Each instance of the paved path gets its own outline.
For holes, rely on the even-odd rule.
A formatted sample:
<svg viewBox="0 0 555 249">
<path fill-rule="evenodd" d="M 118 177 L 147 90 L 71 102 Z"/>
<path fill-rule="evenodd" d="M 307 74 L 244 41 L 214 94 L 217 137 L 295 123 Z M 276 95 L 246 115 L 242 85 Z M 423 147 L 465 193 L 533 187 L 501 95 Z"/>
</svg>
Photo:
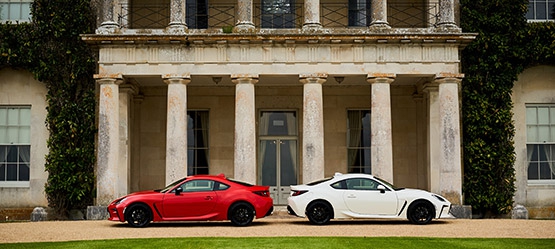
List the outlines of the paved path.
<svg viewBox="0 0 555 249">
<path fill-rule="evenodd" d="M 193 222 L 171 223 L 154 223 L 146 228 L 132 228 L 123 223 L 108 221 L 57 221 L 0 223 L 0 243 L 48 241 L 98 240 L 103 239 L 165 237 L 260 237 L 283 236 L 338 236 L 379 237 L 400 236 L 423 237 L 466 237 L 489 238 L 555 238 L 555 220 L 473 219 L 475 220 L 462 219 L 436 220 L 428 225 L 413 225 L 405 220 L 335 220 L 325 226 L 318 226 L 310 225 L 307 219 L 271 217 L 255 220 L 249 227 L 234 227 L 228 222 Z"/>
</svg>

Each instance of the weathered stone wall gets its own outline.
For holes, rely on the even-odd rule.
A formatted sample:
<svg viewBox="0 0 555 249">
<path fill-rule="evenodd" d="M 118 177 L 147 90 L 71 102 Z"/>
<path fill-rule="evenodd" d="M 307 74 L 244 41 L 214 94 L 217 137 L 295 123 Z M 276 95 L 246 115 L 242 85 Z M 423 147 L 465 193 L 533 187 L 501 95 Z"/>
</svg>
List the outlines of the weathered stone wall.
<svg viewBox="0 0 555 249">
<path fill-rule="evenodd" d="M 515 204 L 520 204 L 524 206 L 528 209 L 530 218 L 555 218 L 555 180 L 550 182 L 538 182 L 528 181 L 527 176 L 528 162 L 527 164 L 526 133 L 526 104 L 555 104 L 555 86 L 552 79 L 555 78 L 555 67 L 551 66 L 537 66 L 525 70 L 519 77 L 513 88 L 514 120 L 516 130 L 514 140 L 516 157 L 515 166 L 517 190 L 515 194 Z"/>
<path fill-rule="evenodd" d="M 48 152 L 46 143 L 48 138 L 48 132 L 45 125 L 46 114 L 46 89 L 45 85 L 35 80 L 32 74 L 26 71 L 6 68 L 0 70 L 0 105 L 27 105 L 31 106 L 31 135 L 30 181 L 24 184 L 25 186 L 12 187 L 4 186 L 0 181 L 0 208 L 11 208 L 15 207 L 22 208 L 32 208 L 38 206 L 47 206 L 47 201 L 44 192 L 44 186 L 48 176 L 44 169 L 45 161 L 45 156 Z"/>
</svg>

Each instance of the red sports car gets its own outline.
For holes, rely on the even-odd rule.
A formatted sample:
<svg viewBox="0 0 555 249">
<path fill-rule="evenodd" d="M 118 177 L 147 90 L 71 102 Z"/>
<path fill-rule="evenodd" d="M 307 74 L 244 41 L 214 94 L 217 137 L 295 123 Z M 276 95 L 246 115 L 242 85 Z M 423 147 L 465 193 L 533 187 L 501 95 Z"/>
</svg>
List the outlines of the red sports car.
<svg viewBox="0 0 555 249">
<path fill-rule="evenodd" d="M 189 176 L 179 180 L 160 190 L 143 191 L 130 194 L 115 200 L 108 206 L 109 220 L 123 222 L 127 221 L 132 227 L 146 227 L 150 222 L 169 221 L 196 221 L 219 220 L 230 220 L 235 226 L 248 226 L 255 218 L 262 218 L 269 215 L 273 212 L 273 201 L 269 194 L 269 187 L 253 185 L 227 178 L 222 174 L 215 176 L 205 175 Z"/>
</svg>

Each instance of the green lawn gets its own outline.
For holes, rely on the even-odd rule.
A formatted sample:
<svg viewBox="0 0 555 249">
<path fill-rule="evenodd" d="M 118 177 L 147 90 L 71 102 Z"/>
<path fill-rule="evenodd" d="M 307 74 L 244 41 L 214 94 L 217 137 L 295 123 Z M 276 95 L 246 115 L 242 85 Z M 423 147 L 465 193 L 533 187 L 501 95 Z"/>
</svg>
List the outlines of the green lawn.
<svg viewBox="0 0 555 249">
<path fill-rule="evenodd" d="M 505 249 L 512 248 L 551 248 L 555 248 L 555 239 L 510 239 L 454 238 L 421 238 L 399 237 L 373 237 L 369 238 L 353 237 L 274 237 L 252 238 L 214 238 L 208 237 L 196 238 L 161 238 L 106 240 L 63 242 L 29 243 L 0 244 L 0 248 L 4 249 L 11 248 L 87 248 L 153 248 L 157 249 L 168 248 L 192 249 L 209 248 L 277 248 L 281 249 L 318 248 L 396 248 L 404 249 L 417 248 L 427 249 L 432 248 L 501 248 Z"/>
</svg>

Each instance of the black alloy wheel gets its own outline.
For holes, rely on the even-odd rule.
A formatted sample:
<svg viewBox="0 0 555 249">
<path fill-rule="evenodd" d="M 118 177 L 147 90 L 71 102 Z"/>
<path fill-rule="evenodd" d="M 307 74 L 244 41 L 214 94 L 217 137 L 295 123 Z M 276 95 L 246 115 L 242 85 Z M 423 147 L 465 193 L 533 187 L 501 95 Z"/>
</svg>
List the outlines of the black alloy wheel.
<svg viewBox="0 0 555 249">
<path fill-rule="evenodd" d="M 250 224 L 253 220 L 255 215 L 255 211 L 251 204 L 245 203 L 239 202 L 241 203 L 236 203 L 231 206 L 228 212 L 228 215 L 229 219 L 233 225 L 238 226 L 246 226 Z"/>
<path fill-rule="evenodd" d="M 415 203 L 411 204 L 411 205 L 408 210 L 408 218 L 413 224 L 424 225 L 430 223 L 435 216 L 435 210 L 434 206 L 430 203 L 426 201 L 418 201 Z"/>
<path fill-rule="evenodd" d="M 306 214 L 309 220 L 312 224 L 319 225 L 324 225 L 328 223 L 332 218 L 333 214 L 332 207 L 327 203 L 322 201 L 318 201 L 309 205 L 306 211 Z"/>
<path fill-rule="evenodd" d="M 152 218 L 152 212 L 148 206 L 144 204 L 138 203 L 139 204 L 134 204 L 127 208 L 126 213 L 126 219 L 129 225 L 133 227 L 145 227 L 151 222 Z"/>
</svg>

